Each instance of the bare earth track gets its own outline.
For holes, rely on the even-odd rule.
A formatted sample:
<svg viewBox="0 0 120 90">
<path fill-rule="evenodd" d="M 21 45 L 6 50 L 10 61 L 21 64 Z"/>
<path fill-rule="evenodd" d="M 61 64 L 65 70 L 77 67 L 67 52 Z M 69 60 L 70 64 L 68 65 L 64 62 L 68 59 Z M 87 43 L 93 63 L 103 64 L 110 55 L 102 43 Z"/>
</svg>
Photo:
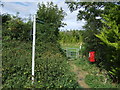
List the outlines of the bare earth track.
<svg viewBox="0 0 120 90">
<path fill-rule="evenodd" d="M 77 67 L 73 62 L 74 61 L 69 61 L 69 63 L 72 68 L 72 70 L 71 71 L 75 73 L 77 78 L 77 81 L 80 86 L 84 88 L 90 88 L 85 82 L 85 80 L 84 82 L 85 77 L 88 73 L 84 71 L 81 69 L 79 68 L 81 67 Z"/>
</svg>

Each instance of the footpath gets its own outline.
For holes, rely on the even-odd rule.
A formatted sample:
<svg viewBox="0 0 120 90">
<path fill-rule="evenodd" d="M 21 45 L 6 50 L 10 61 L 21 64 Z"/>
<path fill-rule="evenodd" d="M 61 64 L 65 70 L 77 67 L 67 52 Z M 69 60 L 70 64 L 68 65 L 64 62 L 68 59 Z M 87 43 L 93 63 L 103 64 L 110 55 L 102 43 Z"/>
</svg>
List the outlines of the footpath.
<svg viewBox="0 0 120 90">
<path fill-rule="evenodd" d="M 71 67 L 72 70 L 71 71 L 72 73 L 73 71 L 76 75 L 77 80 L 76 80 L 81 87 L 86 88 L 91 88 L 85 83 L 84 79 L 85 81 L 85 77 L 88 73 L 84 71 L 81 69 L 79 68 L 81 67 L 77 67 L 73 62 L 74 61 L 69 61 L 69 63 Z"/>
</svg>

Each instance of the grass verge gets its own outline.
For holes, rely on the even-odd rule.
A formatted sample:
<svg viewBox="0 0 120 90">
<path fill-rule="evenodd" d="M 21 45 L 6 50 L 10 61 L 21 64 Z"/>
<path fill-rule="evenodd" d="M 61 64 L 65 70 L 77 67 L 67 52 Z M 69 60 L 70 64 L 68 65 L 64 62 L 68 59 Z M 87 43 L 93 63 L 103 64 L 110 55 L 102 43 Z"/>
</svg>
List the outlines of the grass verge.
<svg viewBox="0 0 120 90">
<path fill-rule="evenodd" d="M 120 85 L 116 84 L 113 84 L 112 81 L 107 74 L 107 71 L 103 70 L 101 72 L 100 68 L 96 67 L 96 65 L 95 64 L 91 64 L 87 59 L 85 56 L 84 58 L 75 60 L 74 62 L 76 66 L 77 66 L 84 71 L 88 73 L 85 78 L 85 83 L 91 87 L 92 88 L 120 88 Z"/>
</svg>

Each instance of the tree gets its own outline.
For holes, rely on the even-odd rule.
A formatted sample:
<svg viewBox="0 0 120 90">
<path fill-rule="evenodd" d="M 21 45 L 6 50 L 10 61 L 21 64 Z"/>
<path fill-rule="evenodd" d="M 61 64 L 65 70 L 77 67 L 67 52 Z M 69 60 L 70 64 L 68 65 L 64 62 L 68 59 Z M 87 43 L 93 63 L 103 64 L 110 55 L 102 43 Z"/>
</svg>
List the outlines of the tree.
<svg viewBox="0 0 120 90">
<path fill-rule="evenodd" d="M 120 2 L 108 2 L 104 3 L 98 2 L 67 2 L 68 6 L 72 12 L 73 11 L 79 9 L 79 12 L 77 16 L 78 20 L 82 20 L 83 19 L 87 21 L 84 27 L 85 28 L 84 41 L 86 45 L 86 51 L 88 54 L 88 51 L 92 50 L 96 51 L 96 57 L 98 64 L 100 67 L 103 66 L 103 68 L 108 70 L 109 74 L 112 74 L 110 75 L 114 76 L 114 80 L 120 80 L 120 69 L 119 64 L 120 62 L 118 53 L 120 52 L 120 33 L 120 14 L 120 8 L 119 4 Z M 100 17 L 100 19 L 95 19 L 98 17 Z M 96 37 L 97 35 L 97 39 Z"/>
<path fill-rule="evenodd" d="M 102 24 L 101 24 L 100 20 L 96 19 L 96 17 L 100 17 L 104 10 L 100 9 L 103 8 L 105 5 L 105 3 L 97 2 L 92 2 L 94 3 L 90 2 L 65 2 L 67 3 L 70 10 L 72 12 L 76 10 L 79 10 L 79 12 L 77 16 L 77 20 L 82 20 L 83 19 L 87 21 L 86 25 L 83 27 L 88 30 L 94 30 L 92 31 L 97 30 L 98 30 Z"/>
<path fill-rule="evenodd" d="M 2 18 L 3 34 L 2 32 L 3 36 L 3 40 L 10 40 L 14 39 L 19 40 L 29 40 L 30 36 L 29 33 L 31 29 L 29 21 L 27 23 L 23 22 L 23 20 L 17 16 L 18 17 L 14 16 L 13 16 L 9 14 L 4 14 L 3 13 Z"/>
<path fill-rule="evenodd" d="M 77 20 L 82 20 L 82 19 L 86 20 L 86 24 L 82 27 L 85 28 L 84 40 L 83 41 L 85 42 L 86 46 L 86 55 L 88 55 L 88 52 L 92 50 L 96 51 L 96 56 L 97 62 L 101 61 L 102 60 L 101 56 L 102 57 L 100 53 L 101 52 L 103 51 L 103 46 L 99 44 L 100 40 L 97 38 L 96 38 L 95 34 L 101 33 L 100 32 L 101 28 L 102 30 L 103 23 L 101 22 L 102 16 L 102 14 L 109 14 L 108 10 L 111 9 L 109 8 L 113 6 L 117 3 L 113 2 L 65 2 L 67 3 L 69 8 L 71 12 L 77 10 L 79 10 L 77 17 Z M 97 17 L 100 17 L 100 19 L 97 19 Z"/>
<path fill-rule="evenodd" d="M 101 21 L 105 24 L 104 25 L 100 33 L 100 34 L 95 35 L 100 39 L 102 44 L 107 46 L 104 50 L 104 52 L 107 52 L 105 56 L 104 55 L 104 60 L 106 60 L 102 62 L 106 62 L 105 66 L 111 75 L 115 77 L 115 80 L 118 80 L 116 81 L 120 80 L 120 55 L 119 57 L 120 49 L 120 21 L 119 23 L 120 19 L 120 10 L 119 12 L 120 7 L 119 5 L 116 5 L 112 6 L 109 10 L 109 14 L 104 14 L 102 15 L 104 20 Z"/>
<path fill-rule="evenodd" d="M 10 14 L 2 14 L 2 25 L 4 25 L 6 23 L 8 23 L 6 22 L 12 19 Z"/>
<path fill-rule="evenodd" d="M 38 16 L 37 20 L 40 21 L 44 22 L 43 23 L 43 24 L 38 23 L 37 26 L 37 33 L 39 33 L 38 37 L 40 41 L 49 42 L 56 42 L 57 39 L 58 41 L 59 29 L 59 28 L 64 26 L 66 24 L 62 23 L 62 21 L 63 19 L 66 14 L 65 13 L 62 9 L 61 7 L 60 9 L 56 6 L 58 5 L 54 5 L 53 2 L 48 3 L 50 2 L 48 2 L 46 5 L 42 3 L 41 5 L 39 2 L 38 7 L 37 16 Z M 46 37 L 47 35 L 47 39 Z"/>
</svg>

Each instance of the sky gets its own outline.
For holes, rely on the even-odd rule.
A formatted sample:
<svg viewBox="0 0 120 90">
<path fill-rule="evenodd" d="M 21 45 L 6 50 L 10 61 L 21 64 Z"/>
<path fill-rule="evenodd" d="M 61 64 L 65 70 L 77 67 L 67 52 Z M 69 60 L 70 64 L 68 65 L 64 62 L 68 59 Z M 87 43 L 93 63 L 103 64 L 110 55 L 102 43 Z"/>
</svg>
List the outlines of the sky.
<svg viewBox="0 0 120 90">
<path fill-rule="evenodd" d="M 82 27 L 85 23 L 85 21 L 84 20 L 78 21 L 77 20 L 77 16 L 78 10 L 71 13 L 66 3 L 65 4 L 65 0 L 28 0 L 30 1 L 26 0 L 1 0 L 4 5 L 4 7 L 2 7 L 2 13 L 7 13 L 11 14 L 16 15 L 16 12 L 20 12 L 19 16 L 23 18 L 28 18 L 30 13 L 31 15 L 32 13 L 32 15 L 36 13 L 37 9 L 37 6 L 38 2 L 43 3 L 41 2 L 46 3 L 52 1 L 53 3 L 58 5 L 58 7 L 62 7 L 62 8 L 67 14 L 64 19 L 63 22 L 67 24 L 65 27 L 60 28 L 60 30 L 64 31 L 67 30 L 74 30 L 72 29 L 76 30 L 80 30 L 84 29 Z"/>
</svg>

